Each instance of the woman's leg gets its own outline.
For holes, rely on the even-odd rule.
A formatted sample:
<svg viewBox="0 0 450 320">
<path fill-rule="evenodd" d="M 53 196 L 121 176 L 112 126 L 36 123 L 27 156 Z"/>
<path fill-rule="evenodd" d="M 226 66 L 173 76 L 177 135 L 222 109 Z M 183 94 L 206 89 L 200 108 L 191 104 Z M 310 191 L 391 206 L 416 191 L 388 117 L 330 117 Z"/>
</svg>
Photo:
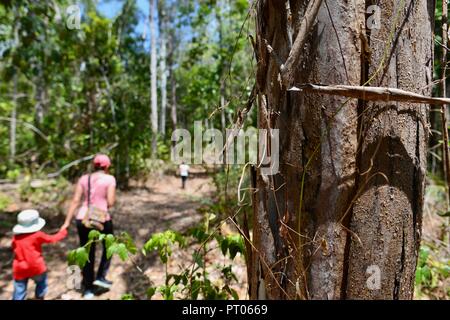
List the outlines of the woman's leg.
<svg viewBox="0 0 450 320">
<path fill-rule="evenodd" d="M 85 290 L 93 290 L 94 275 L 95 253 L 96 246 L 94 241 L 91 245 L 89 256 L 89 260 L 84 267 L 82 271 L 83 277 L 83 284 Z M 80 242 L 80 247 L 84 246 L 88 241 L 88 236 L 91 229 L 86 228 L 81 221 L 77 220 L 77 228 L 79 236 Z"/>
<path fill-rule="evenodd" d="M 106 244 L 104 240 L 103 242 L 103 248 L 101 260 L 97 275 L 97 279 L 106 279 L 106 276 L 110 266 L 111 260 L 112 259 L 107 259 L 107 253 Z M 103 233 L 106 234 L 113 234 L 113 225 L 112 220 L 111 220 L 104 222 L 104 228 Z"/>
</svg>

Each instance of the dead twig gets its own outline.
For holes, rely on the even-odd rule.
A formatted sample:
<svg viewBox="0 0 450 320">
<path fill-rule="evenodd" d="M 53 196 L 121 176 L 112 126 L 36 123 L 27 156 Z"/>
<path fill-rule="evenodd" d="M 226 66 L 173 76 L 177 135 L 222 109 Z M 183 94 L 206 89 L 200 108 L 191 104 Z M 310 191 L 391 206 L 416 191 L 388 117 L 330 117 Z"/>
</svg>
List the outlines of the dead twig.
<svg viewBox="0 0 450 320">
<path fill-rule="evenodd" d="M 319 9 L 322 3 L 322 0 L 311 0 L 308 4 L 303 18 L 300 24 L 298 31 L 297 36 L 294 42 L 287 59 L 285 63 L 281 65 L 280 72 L 283 84 L 288 88 L 293 77 L 292 74 L 297 69 L 293 66 L 297 66 L 300 56 L 300 52 L 302 51 L 307 39 L 307 38 L 311 31 L 319 11 Z"/>
<path fill-rule="evenodd" d="M 93 155 L 86 156 L 84 157 L 71 162 L 64 166 L 56 172 L 52 173 L 47 175 L 48 178 L 53 178 L 57 177 L 63 173 L 63 172 L 76 165 L 85 161 L 88 161 L 94 158 L 96 154 L 91 154 Z M 118 146 L 118 143 L 114 143 L 114 144 L 106 148 L 105 147 L 105 152 L 108 152 Z"/>
<path fill-rule="evenodd" d="M 441 97 L 430 97 L 408 91 L 395 88 L 385 87 L 350 86 L 348 85 L 333 85 L 311 84 L 303 84 L 289 88 L 288 91 L 295 91 L 318 92 L 322 94 L 334 95 L 338 95 L 368 101 L 394 101 L 412 103 L 419 103 L 441 105 L 450 104 L 450 99 Z"/>
</svg>

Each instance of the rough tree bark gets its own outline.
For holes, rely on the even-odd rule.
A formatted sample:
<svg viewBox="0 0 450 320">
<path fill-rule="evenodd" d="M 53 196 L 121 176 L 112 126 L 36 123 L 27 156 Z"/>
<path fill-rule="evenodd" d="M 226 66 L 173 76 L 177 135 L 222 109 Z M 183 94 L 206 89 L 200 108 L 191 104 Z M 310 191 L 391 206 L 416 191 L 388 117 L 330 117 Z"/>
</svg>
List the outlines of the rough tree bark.
<svg viewBox="0 0 450 320">
<path fill-rule="evenodd" d="M 351 230 L 360 236 L 361 242 L 352 239 L 349 249 L 349 264 L 347 288 L 346 293 L 348 298 L 409 299 L 413 297 L 415 272 L 420 241 L 424 184 L 426 169 L 426 150 L 428 135 L 422 119 L 428 124 L 428 106 L 404 103 L 370 103 L 363 107 L 361 138 L 359 142 L 360 154 L 359 174 L 357 180 L 359 195 L 355 203 L 350 225 Z M 406 1 L 387 1 L 380 5 L 382 11 L 380 29 L 371 30 L 369 41 L 373 60 L 368 64 L 369 74 L 373 74 L 381 62 L 384 68 L 375 76 L 374 81 L 377 85 L 394 87 L 431 96 L 432 85 L 433 51 L 432 35 L 434 16 L 434 6 L 432 1 Z M 379 290 L 368 290 L 366 283 L 368 266 L 375 266 L 380 269 L 381 285 Z M 396 30 L 387 56 L 385 52 L 385 45 L 378 39 L 389 39 L 392 27 Z"/>
<path fill-rule="evenodd" d="M 280 76 L 280 61 L 286 61 L 308 7 L 318 1 L 296 0 L 286 1 L 262 0 L 256 3 L 256 44 L 259 129 L 280 128 L 280 170 L 276 175 L 266 176 L 257 167 L 253 200 L 253 241 L 255 248 L 251 254 L 250 298 L 255 299 L 367 299 L 371 298 L 408 299 L 413 296 L 413 281 L 419 243 L 426 158 L 427 122 L 427 106 L 407 103 L 371 102 L 334 95 L 323 95 L 312 91 L 289 92 Z M 381 5 L 381 22 L 378 29 L 366 29 L 366 9 L 372 1 L 323 0 L 312 28 L 291 74 L 293 83 L 306 83 L 383 86 L 402 89 L 430 96 L 434 5 L 425 0 L 384 1 Z M 380 287 L 367 281 L 375 271 L 380 271 Z"/>
</svg>

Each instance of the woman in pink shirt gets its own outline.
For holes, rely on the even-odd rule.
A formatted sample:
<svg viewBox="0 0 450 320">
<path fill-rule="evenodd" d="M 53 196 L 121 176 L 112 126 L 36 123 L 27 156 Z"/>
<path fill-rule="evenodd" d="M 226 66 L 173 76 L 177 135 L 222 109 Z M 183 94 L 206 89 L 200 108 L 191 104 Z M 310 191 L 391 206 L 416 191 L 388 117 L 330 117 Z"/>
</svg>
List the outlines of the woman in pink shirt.
<svg viewBox="0 0 450 320">
<path fill-rule="evenodd" d="M 80 240 L 80 246 L 84 246 L 88 241 L 88 237 L 89 233 L 92 229 L 85 226 L 82 221 L 86 214 L 90 205 L 107 212 L 106 222 L 103 225 L 102 234 L 113 234 L 113 226 L 111 217 L 108 211 L 115 203 L 116 180 L 113 176 L 108 174 L 108 170 L 111 164 L 110 159 L 105 155 L 98 155 L 93 159 L 94 169 L 94 173 L 83 175 L 79 180 L 70 206 L 63 227 L 68 227 L 76 212 L 76 220 L 77 228 Z M 110 265 L 110 259 L 107 260 L 105 242 L 103 242 L 103 250 L 101 260 L 98 271 L 95 278 L 94 270 L 95 256 L 95 243 L 92 244 L 89 255 L 89 260 L 83 269 L 84 298 L 89 299 L 93 298 L 93 290 L 95 285 L 108 289 L 111 287 L 112 283 L 105 278 Z M 88 197 L 88 189 L 90 189 L 90 197 Z"/>
</svg>

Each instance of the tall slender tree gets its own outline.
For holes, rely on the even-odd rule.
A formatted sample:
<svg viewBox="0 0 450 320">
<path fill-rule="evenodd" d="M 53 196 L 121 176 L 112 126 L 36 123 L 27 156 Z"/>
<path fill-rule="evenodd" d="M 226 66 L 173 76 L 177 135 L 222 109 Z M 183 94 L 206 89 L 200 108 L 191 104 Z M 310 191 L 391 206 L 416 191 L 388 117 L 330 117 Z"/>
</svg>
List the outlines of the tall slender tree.
<svg viewBox="0 0 450 320">
<path fill-rule="evenodd" d="M 160 19 L 159 20 L 160 48 L 160 64 L 161 84 L 160 88 L 161 92 L 161 99 L 160 122 L 160 131 L 162 136 L 165 136 L 166 130 L 167 99 L 167 80 L 168 76 L 167 63 L 167 45 L 168 21 L 167 6 L 166 1 L 160 1 L 159 14 Z"/>
<path fill-rule="evenodd" d="M 151 86 L 150 90 L 151 104 L 151 117 L 152 139 L 152 157 L 157 157 L 158 122 L 157 83 L 157 35 L 156 31 L 157 27 L 156 23 L 157 7 L 157 0 L 150 0 L 150 10 L 149 14 L 150 28 L 150 46 L 151 44 L 150 64 Z"/>
</svg>

